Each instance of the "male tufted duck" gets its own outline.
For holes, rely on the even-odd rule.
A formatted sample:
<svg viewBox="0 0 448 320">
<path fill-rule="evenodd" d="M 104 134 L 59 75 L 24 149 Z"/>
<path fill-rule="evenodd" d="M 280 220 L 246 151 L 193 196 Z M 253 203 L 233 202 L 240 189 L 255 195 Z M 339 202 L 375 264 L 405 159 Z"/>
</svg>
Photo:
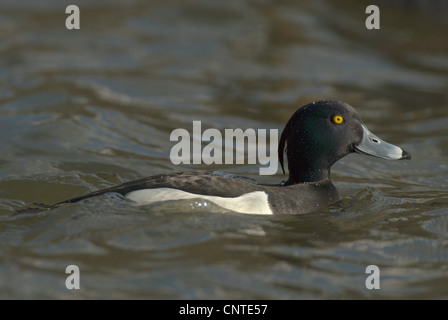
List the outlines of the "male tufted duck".
<svg viewBox="0 0 448 320">
<path fill-rule="evenodd" d="M 330 100 L 313 102 L 300 108 L 293 114 L 282 132 L 278 149 L 279 160 L 284 173 L 284 155 L 285 149 L 288 161 L 289 177 L 286 182 L 276 185 L 258 184 L 250 179 L 239 176 L 214 172 L 185 172 L 153 176 L 121 184 L 57 203 L 49 208 L 54 208 L 64 204 L 73 203 L 88 198 L 108 193 L 118 193 L 136 204 L 141 205 L 167 200 L 198 199 L 212 202 L 226 209 L 246 214 L 291 214 L 308 213 L 337 201 L 341 199 L 330 177 L 330 168 L 337 161 L 350 153 L 356 152 L 390 160 L 411 159 L 410 154 L 402 149 L 380 139 L 369 131 L 354 108 L 345 102 Z"/>
</svg>

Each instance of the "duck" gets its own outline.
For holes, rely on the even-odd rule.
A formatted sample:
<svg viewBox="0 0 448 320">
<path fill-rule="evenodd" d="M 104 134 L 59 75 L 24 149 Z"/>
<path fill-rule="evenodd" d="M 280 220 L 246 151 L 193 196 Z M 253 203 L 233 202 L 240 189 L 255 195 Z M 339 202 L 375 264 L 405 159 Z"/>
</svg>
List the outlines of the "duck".
<svg viewBox="0 0 448 320">
<path fill-rule="evenodd" d="M 197 172 L 181 172 L 156 175 L 124 183 L 59 202 L 44 208 L 51 209 L 81 201 L 85 199 L 107 194 L 116 194 L 134 205 L 147 205 L 163 201 L 200 199 L 204 205 L 211 202 L 226 210 L 247 214 L 266 214 L 270 215 L 311 213 L 339 201 L 341 198 L 331 179 L 331 167 L 339 160 L 352 153 L 366 155 L 388 160 L 411 160 L 411 154 L 399 147 L 382 140 L 369 131 L 356 110 L 346 102 L 335 100 L 322 100 L 312 102 L 296 110 L 284 127 L 278 145 L 278 160 L 285 175 L 285 153 L 287 158 L 288 180 L 275 184 L 260 184 L 247 177 L 217 171 Z"/>
</svg>

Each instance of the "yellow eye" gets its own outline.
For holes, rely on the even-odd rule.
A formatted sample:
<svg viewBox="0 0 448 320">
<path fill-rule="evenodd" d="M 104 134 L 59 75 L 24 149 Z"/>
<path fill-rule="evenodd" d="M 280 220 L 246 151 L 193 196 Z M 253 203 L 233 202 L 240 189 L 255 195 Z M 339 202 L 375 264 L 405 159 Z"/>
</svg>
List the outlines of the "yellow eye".
<svg viewBox="0 0 448 320">
<path fill-rule="evenodd" d="M 344 120 L 342 116 L 338 115 L 337 115 L 332 118 L 332 119 L 335 124 L 341 124 Z"/>
</svg>

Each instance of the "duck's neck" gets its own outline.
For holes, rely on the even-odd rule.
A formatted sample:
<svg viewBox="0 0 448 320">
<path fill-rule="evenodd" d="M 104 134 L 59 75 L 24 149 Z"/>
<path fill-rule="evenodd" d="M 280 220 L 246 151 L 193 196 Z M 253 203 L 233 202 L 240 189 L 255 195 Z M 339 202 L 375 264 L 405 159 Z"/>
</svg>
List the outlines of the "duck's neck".
<svg viewBox="0 0 448 320">
<path fill-rule="evenodd" d="M 289 178 L 286 184 L 310 183 L 330 181 L 330 168 L 304 166 L 296 166 L 293 168 L 289 167 Z"/>
</svg>

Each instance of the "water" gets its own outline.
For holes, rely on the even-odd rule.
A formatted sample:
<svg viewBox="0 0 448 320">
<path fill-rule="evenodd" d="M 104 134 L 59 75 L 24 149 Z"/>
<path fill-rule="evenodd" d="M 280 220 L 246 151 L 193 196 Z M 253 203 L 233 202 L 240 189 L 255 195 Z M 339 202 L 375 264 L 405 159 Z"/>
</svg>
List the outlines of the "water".
<svg viewBox="0 0 448 320">
<path fill-rule="evenodd" d="M 448 141 L 448 57 L 446 1 L 432 2 L 431 8 L 416 0 L 411 7 L 404 0 L 393 5 L 381 2 L 381 30 L 365 29 L 365 4 L 354 1 L 278 1 L 138 1 L 78 2 L 81 12 L 81 30 L 68 31 L 65 27 L 67 1 L 2 1 L 0 7 L 0 298 L 116 298 L 269 299 L 448 298 L 448 188 L 447 175 Z M 269 217 L 237 214 L 191 202 L 170 203 L 139 208 L 105 198 L 93 199 L 57 210 L 33 214 L 12 214 L 34 202 L 52 203 L 140 177 L 189 170 L 217 170 L 240 174 L 268 183 L 284 181 L 284 175 L 259 176 L 257 165 L 173 165 L 169 159 L 171 131 L 178 127 L 191 131 L 193 120 L 201 120 L 204 128 L 250 128 L 281 129 L 297 107 L 318 99 L 339 99 L 352 104 L 374 134 L 411 152 L 413 160 L 393 162 L 352 154 L 336 164 L 331 173 L 343 202 L 309 215 Z M 81 290 L 67 290 L 65 268 L 75 263 L 81 271 Z M 380 290 L 367 290 L 365 285 L 367 265 L 380 267 Z"/>
</svg>

